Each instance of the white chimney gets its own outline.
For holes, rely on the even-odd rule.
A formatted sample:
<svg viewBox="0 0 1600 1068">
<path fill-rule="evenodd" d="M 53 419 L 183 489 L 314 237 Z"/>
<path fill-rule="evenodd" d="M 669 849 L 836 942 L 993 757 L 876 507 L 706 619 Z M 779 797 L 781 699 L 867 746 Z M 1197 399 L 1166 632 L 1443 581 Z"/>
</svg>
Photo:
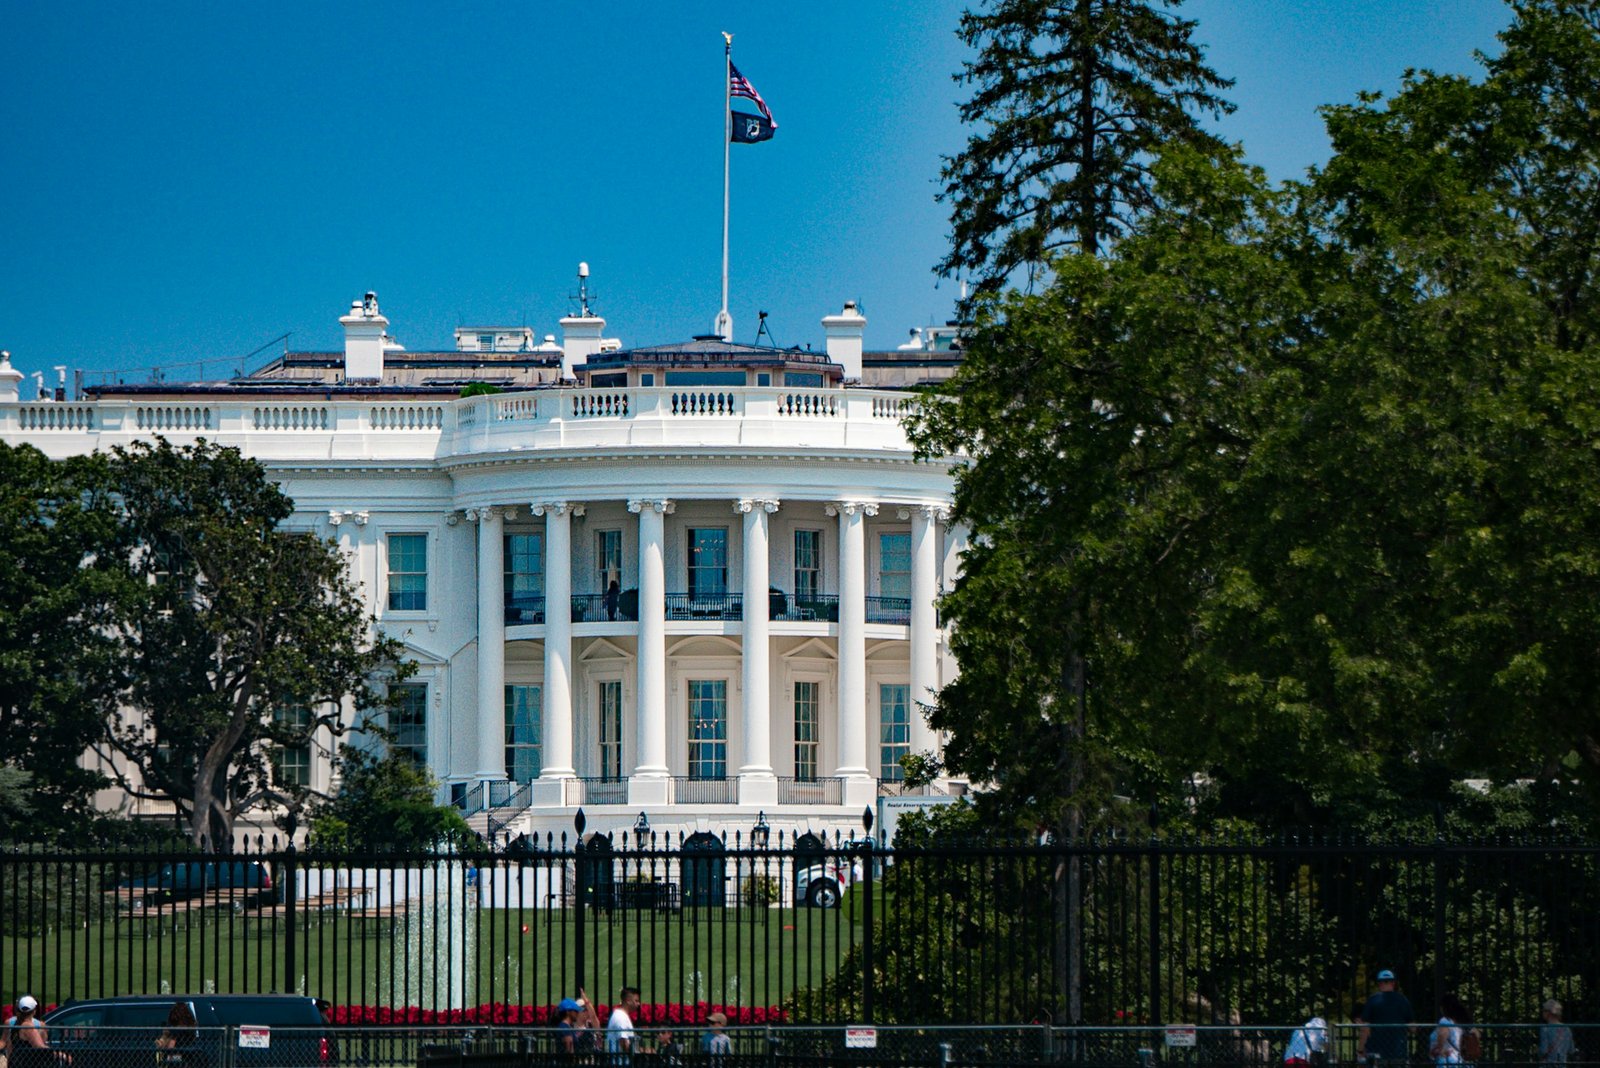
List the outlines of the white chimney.
<svg viewBox="0 0 1600 1068">
<path fill-rule="evenodd" d="M 0 403 L 6 403 L 17 402 L 20 398 L 20 383 L 25 377 L 23 373 L 14 369 L 10 362 L 10 353 L 6 351 L 0 351 Z"/>
<path fill-rule="evenodd" d="M 376 294 L 369 291 L 363 300 L 352 302 L 350 313 L 339 320 L 345 331 L 345 377 L 347 381 L 378 381 L 382 378 L 387 327 L 390 323 L 379 310 Z"/>
<path fill-rule="evenodd" d="M 562 369 L 561 376 L 564 380 L 576 378 L 574 367 L 582 364 L 601 350 L 606 321 L 592 312 L 588 303 L 587 280 L 590 272 L 587 262 L 581 262 L 578 267 L 580 311 L 576 316 L 564 317 L 558 321 L 562 329 Z"/>
<path fill-rule="evenodd" d="M 864 330 L 867 320 L 858 311 L 856 301 L 845 302 L 842 312 L 837 315 L 826 316 L 821 320 L 824 330 L 826 352 L 830 360 L 843 366 L 844 380 L 859 382 L 862 375 Z"/>
</svg>

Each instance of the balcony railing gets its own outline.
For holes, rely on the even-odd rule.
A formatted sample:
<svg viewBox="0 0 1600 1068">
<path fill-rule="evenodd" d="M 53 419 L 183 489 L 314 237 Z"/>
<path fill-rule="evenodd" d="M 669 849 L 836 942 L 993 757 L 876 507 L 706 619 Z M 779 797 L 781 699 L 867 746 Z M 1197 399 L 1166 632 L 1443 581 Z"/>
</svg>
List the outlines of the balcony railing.
<svg viewBox="0 0 1600 1068">
<path fill-rule="evenodd" d="M 892 597 L 870 596 L 865 598 L 866 604 L 866 621 L 870 623 L 909 625 L 910 619 L 910 599 L 903 597 Z"/>
<path fill-rule="evenodd" d="M 673 799 L 675 804 L 732 804 L 737 802 L 738 779 L 699 779 L 684 777 L 673 777 Z"/>
<path fill-rule="evenodd" d="M 742 620 L 743 594 L 734 593 L 708 594 L 680 593 L 665 593 L 665 618 L 669 620 Z"/>
<path fill-rule="evenodd" d="M 838 618 L 839 599 L 837 595 L 827 594 L 818 594 L 804 598 L 796 597 L 791 599 L 785 596 L 782 612 L 774 612 L 771 618 L 775 620 L 798 622 L 810 622 L 814 621 L 837 622 Z"/>
<path fill-rule="evenodd" d="M 665 593 L 665 619 L 672 620 L 740 621 L 743 617 L 743 593 L 708 594 Z M 804 598 L 792 597 L 784 591 L 771 589 L 768 594 L 769 619 L 776 621 L 837 623 L 839 616 L 839 597 L 835 594 L 820 594 Z M 638 618 L 638 590 L 632 588 L 622 591 L 613 599 L 604 594 L 575 594 L 571 596 L 570 618 L 574 622 L 635 622 Z M 522 594 L 508 597 L 505 604 L 505 622 L 510 625 L 544 624 L 547 620 L 545 598 L 543 594 Z M 865 602 L 865 620 L 870 623 L 908 625 L 910 621 L 910 599 L 902 597 L 866 597 Z"/>
<path fill-rule="evenodd" d="M 582 777 L 572 781 L 579 786 L 579 795 L 577 799 L 568 798 L 568 804 L 587 804 L 591 805 L 612 804 L 626 804 L 628 799 L 628 780 L 624 777 Z"/>
<path fill-rule="evenodd" d="M 778 777 L 778 801 L 779 805 L 792 804 L 830 804 L 837 805 L 842 803 L 842 780 L 838 778 L 801 779 L 788 777 Z"/>
</svg>

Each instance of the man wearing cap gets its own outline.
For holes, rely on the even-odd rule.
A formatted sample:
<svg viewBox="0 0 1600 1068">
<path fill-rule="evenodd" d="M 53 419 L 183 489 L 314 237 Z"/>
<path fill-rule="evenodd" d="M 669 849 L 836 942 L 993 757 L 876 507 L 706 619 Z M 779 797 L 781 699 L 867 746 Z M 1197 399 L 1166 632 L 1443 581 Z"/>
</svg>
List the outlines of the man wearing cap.
<svg viewBox="0 0 1600 1068">
<path fill-rule="evenodd" d="M 1370 997 L 1355 1018 L 1362 1026 L 1359 1033 L 1357 1052 L 1359 1058 L 1398 1062 L 1406 1061 L 1407 1028 L 1413 1021 L 1413 1011 L 1409 1000 L 1397 990 L 1396 976 L 1392 970 L 1385 968 L 1376 974 L 1377 992 Z"/>
<path fill-rule="evenodd" d="M 575 1021 L 583 1009 L 574 998 L 563 998 L 557 1006 L 557 1022 L 556 1026 L 558 1051 L 565 1054 L 575 1054 L 577 1050 L 576 1040 L 578 1035 L 578 1029 Z"/>
</svg>

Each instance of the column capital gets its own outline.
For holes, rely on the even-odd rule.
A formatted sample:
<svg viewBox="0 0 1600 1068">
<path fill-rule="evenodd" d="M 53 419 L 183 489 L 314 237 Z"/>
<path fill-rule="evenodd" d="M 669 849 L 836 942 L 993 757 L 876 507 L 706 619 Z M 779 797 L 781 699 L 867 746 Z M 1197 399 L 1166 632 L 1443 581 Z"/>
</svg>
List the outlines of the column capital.
<svg viewBox="0 0 1600 1068">
<path fill-rule="evenodd" d="M 825 506 L 825 513 L 830 516 L 835 516 L 839 515 L 852 516 L 859 513 L 865 516 L 876 516 L 879 511 L 879 503 L 855 500 L 829 502 Z"/>
<path fill-rule="evenodd" d="M 671 499 L 632 499 L 627 502 L 628 510 L 632 513 L 640 513 L 647 509 L 663 515 L 673 514 L 677 503 Z"/>
<path fill-rule="evenodd" d="M 585 514 L 586 504 L 563 501 L 548 501 L 546 502 L 534 502 L 529 505 L 529 511 L 532 516 L 539 517 L 549 514 L 559 516 L 565 514 L 570 514 L 574 516 L 581 516 Z"/>
<path fill-rule="evenodd" d="M 368 521 L 370 516 L 368 511 L 344 510 L 334 509 L 327 512 L 327 520 L 330 526 L 338 527 L 347 519 L 359 526 L 364 526 Z"/>
<path fill-rule="evenodd" d="M 742 498 L 733 502 L 733 508 L 736 513 L 747 514 L 758 510 L 770 515 L 776 513 L 780 507 L 780 501 L 775 499 L 751 498 Z"/>
<path fill-rule="evenodd" d="M 915 504 L 897 506 L 897 517 L 902 520 L 907 520 L 916 515 L 933 522 L 948 522 L 950 515 L 950 509 L 947 505 L 927 504 Z"/>
<path fill-rule="evenodd" d="M 452 527 L 456 526 L 462 521 L 462 514 L 453 510 L 446 513 L 444 519 L 446 525 Z"/>
<path fill-rule="evenodd" d="M 515 506 L 505 506 L 483 505 L 463 509 L 463 515 L 470 522 L 477 522 L 488 519 L 500 518 L 508 520 L 515 518 L 516 510 Z"/>
</svg>

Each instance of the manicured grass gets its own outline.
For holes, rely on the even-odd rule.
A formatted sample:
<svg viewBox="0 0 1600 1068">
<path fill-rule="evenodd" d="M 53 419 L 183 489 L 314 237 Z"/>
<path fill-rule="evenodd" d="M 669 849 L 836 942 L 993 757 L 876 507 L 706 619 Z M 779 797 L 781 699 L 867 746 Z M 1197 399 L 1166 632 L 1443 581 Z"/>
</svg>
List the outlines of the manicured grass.
<svg viewBox="0 0 1600 1068">
<path fill-rule="evenodd" d="M 345 1004 L 445 1007 L 454 988 L 461 1003 L 551 1004 L 574 991 L 580 954 L 577 919 L 571 910 L 478 910 L 470 936 L 462 939 L 445 923 L 435 927 L 397 916 L 357 916 L 346 911 L 312 912 L 298 917 L 291 973 L 285 917 L 219 909 L 153 910 L 143 919 L 120 913 L 75 929 L 58 929 L 32 938 L 0 937 L 0 986 L 10 995 L 27 990 L 46 1003 L 123 993 L 301 991 Z M 776 1005 L 797 989 L 819 986 L 860 936 L 859 915 L 852 900 L 839 910 L 779 908 L 687 908 L 674 912 L 587 912 L 583 944 L 585 986 L 597 1000 L 608 1002 L 622 984 L 640 986 L 646 1004 L 711 1002 L 747 1006 Z"/>
</svg>

